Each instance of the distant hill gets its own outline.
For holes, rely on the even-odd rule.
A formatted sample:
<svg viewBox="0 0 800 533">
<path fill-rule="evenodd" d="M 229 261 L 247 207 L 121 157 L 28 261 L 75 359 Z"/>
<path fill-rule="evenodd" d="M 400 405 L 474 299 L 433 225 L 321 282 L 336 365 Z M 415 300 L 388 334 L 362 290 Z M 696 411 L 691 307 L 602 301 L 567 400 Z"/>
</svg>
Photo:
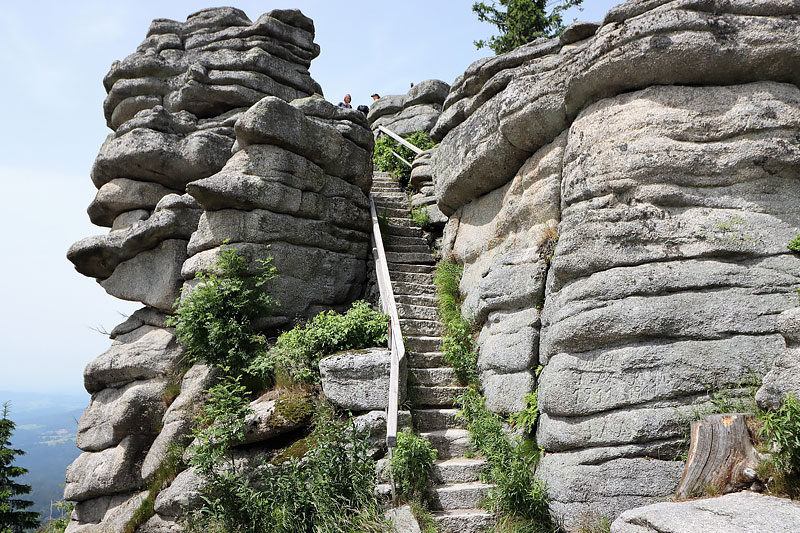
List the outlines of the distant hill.
<svg viewBox="0 0 800 533">
<path fill-rule="evenodd" d="M 18 458 L 16 464 L 30 471 L 21 481 L 32 487 L 32 493 L 26 498 L 34 501 L 33 509 L 45 518 L 49 516 L 51 502 L 59 501 L 62 496 L 66 468 L 80 453 L 75 444 L 78 420 L 89 399 L 87 394 L 56 394 L 0 391 L 0 403 L 11 401 L 10 418 L 17 424 L 12 440 L 13 446 L 25 450 L 25 455 Z"/>
</svg>

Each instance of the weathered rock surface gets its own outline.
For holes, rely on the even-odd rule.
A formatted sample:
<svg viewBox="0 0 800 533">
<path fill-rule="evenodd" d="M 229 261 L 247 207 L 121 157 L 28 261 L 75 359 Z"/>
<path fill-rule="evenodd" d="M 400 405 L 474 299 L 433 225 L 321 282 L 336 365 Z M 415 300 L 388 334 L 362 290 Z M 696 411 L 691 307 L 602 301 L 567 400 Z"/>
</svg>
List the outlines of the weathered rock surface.
<svg viewBox="0 0 800 533">
<path fill-rule="evenodd" d="M 77 503 L 65 532 L 76 533 L 106 533 L 110 531 L 123 531 L 125 526 L 146 497 L 149 492 L 130 493 L 101 497 Z"/>
<path fill-rule="evenodd" d="M 699 4 L 636 2 L 637 9 L 629 13 L 623 10 L 614 16 L 615 22 L 603 25 L 593 38 L 582 41 L 580 45 L 561 48 L 557 40 L 531 43 L 508 54 L 477 62 L 454 84 L 437 125 L 432 132 L 435 139 L 443 139 L 433 158 L 440 209 L 448 215 L 467 202 L 504 184 L 530 155 L 564 131 L 586 105 L 599 99 L 648 86 L 669 84 L 724 85 L 767 80 L 800 84 L 800 50 L 790 45 L 800 37 L 800 22 L 796 19 L 798 5 L 775 1 L 730 3 L 710 0 Z M 478 89 L 495 95 L 477 107 L 471 95 Z M 648 65 L 632 69 L 631 65 Z"/>
<path fill-rule="evenodd" d="M 66 470 L 66 484 L 64 492 L 64 499 L 79 502 L 102 496 L 107 496 L 127 492 L 141 488 L 142 484 L 139 473 L 140 466 L 145 449 L 151 439 L 145 436 L 135 435 L 126 436 L 118 445 L 99 452 L 84 452 Z"/>
<path fill-rule="evenodd" d="M 178 343 L 171 328 L 167 328 L 144 325 L 132 331 L 118 335 L 109 350 L 87 365 L 84 374 L 84 382 L 86 390 L 91 393 L 99 392 L 107 387 L 117 387 L 135 380 L 151 379 L 172 372 L 185 356 L 184 350 Z"/>
<path fill-rule="evenodd" d="M 745 491 L 714 498 L 654 504 L 626 511 L 611 524 L 611 533 L 751 533 L 764 531 L 787 532 L 800 530 L 800 504 L 790 500 Z"/>
<path fill-rule="evenodd" d="M 229 238 L 245 257 L 253 274 L 259 261 L 273 255 L 281 276 L 269 290 L 283 304 L 275 317 L 265 317 L 259 326 L 269 330 L 329 308 L 341 310 L 361 295 L 366 275 L 370 225 L 366 193 L 371 185 L 373 137 L 363 113 L 338 108 L 318 97 L 322 90 L 309 74 L 310 61 L 318 55 L 313 22 L 297 10 L 273 10 L 253 22 L 238 8 L 217 8 L 191 14 L 185 23 L 158 18 L 135 53 L 113 65 L 104 82 L 108 95 L 103 108 L 112 132 L 102 145 L 90 175 L 99 192 L 87 211 L 93 223 L 112 228 L 108 234 L 85 238 L 72 246 L 67 255 L 80 273 L 94 278 L 113 296 L 146 304 L 112 331 L 113 346 L 85 368 L 85 386 L 94 398 L 80 421 L 78 445 L 86 451 L 69 467 L 64 498 L 78 502 L 70 531 L 120 531 L 140 502 L 137 491 L 147 485 L 172 449 L 186 446 L 196 411 L 217 374 L 203 365 L 190 365 L 166 322 L 184 286 L 194 284 L 196 272 L 212 268 L 221 243 Z M 198 487 L 190 472 L 182 474 L 156 501 L 157 514 L 139 529 L 162 532 L 179 530 L 183 503 L 195 508 L 199 500 Z M 274 401 L 265 411 L 257 404 L 248 437 L 260 441 L 296 428 L 306 421 L 284 420 Z M 242 452 L 256 466 L 256 453 Z"/>
<path fill-rule="evenodd" d="M 345 307 L 362 293 L 366 282 L 366 262 L 369 246 L 369 204 L 365 193 L 371 185 L 373 139 L 360 112 L 337 107 L 319 98 L 299 99 L 290 104 L 268 96 L 247 110 L 236 124 L 237 152 L 219 173 L 189 185 L 188 190 L 205 210 L 188 245 L 189 258 L 183 265 L 183 277 L 190 280 L 199 271 L 212 267 L 221 244 L 227 241 L 241 253 L 254 273 L 261 260 L 271 257 L 280 274 L 269 286 L 270 293 L 282 304 L 273 312 L 272 327 L 283 325 L 298 317 L 310 318 L 323 309 Z"/>
<path fill-rule="evenodd" d="M 141 476 L 143 480 L 149 480 L 166 458 L 173 446 L 181 447 L 187 445 L 190 439 L 189 434 L 204 398 L 204 391 L 212 386 L 217 372 L 214 368 L 203 364 L 195 364 L 184 374 L 180 382 L 180 392 L 167 409 L 160 421 L 162 428 L 150 446 L 142 463 Z"/>
<path fill-rule="evenodd" d="M 443 81 L 434 79 L 424 81 L 413 86 L 406 95 L 388 95 L 380 98 L 371 105 L 367 118 L 372 129 L 376 131 L 379 126 L 386 127 L 398 134 L 403 136 L 412 134 L 418 131 L 430 132 L 438 120 L 442 110 L 442 106 L 451 87 Z"/>
<path fill-rule="evenodd" d="M 190 509 L 197 508 L 202 502 L 202 490 L 205 483 L 202 477 L 197 474 L 194 467 L 190 467 L 179 474 L 170 486 L 160 492 L 155 501 L 154 508 L 156 512 L 163 517 L 174 518 L 180 517 L 186 509 Z"/>
<path fill-rule="evenodd" d="M 789 393 L 793 393 L 800 397 L 800 308 L 793 308 L 782 313 L 779 318 L 780 330 L 785 342 L 785 348 L 776 358 L 773 366 L 764 378 L 756 397 L 757 402 L 762 409 L 776 409 L 780 407 L 782 399 Z"/>
<path fill-rule="evenodd" d="M 125 436 L 133 434 L 152 435 L 158 434 L 162 417 L 166 408 L 163 398 L 166 380 L 135 381 L 119 388 L 107 388 L 94 394 L 89 405 L 83 413 L 79 422 L 76 443 L 79 448 L 85 451 L 100 451 L 118 444 Z"/>
<path fill-rule="evenodd" d="M 389 390 L 390 352 L 387 348 L 374 348 L 364 350 L 348 351 L 326 357 L 319 362 L 323 391 L 325 395 L 330 401 L 343 408 L 355 411 L 366 411 L 386 408 Z M 400 403 L 405 396 L 405 368 L 401 372 L 400 385 L 401 383 Z"/>
<path fill-rule="evenodd" d="M 540 363 L 538 443 L 548 450 L 536 474 L 548 484 L 552 512 L 570 529 L 578 527 L 582 515 L 598 514 L 612 518 L 630 507 L 651 503 L 674 493 L 684 467 L 679 460 L 690 414 L 708 403 L 710 388 L 724 388 L 738 395 L 751 377 L 766 378 L 757 398 L 763 406 L 776 406 L 782 393 L 799 389 L 790 317 L 798 304 L 793 290 L 800 280 L 800 259 L 785 247 L 800 231 L 799 201 L 800 53 L 784 43 L 798 40 L 800 4 L 780 2 L 708 2 L 629 1 L 612 11 L 602 25 L 578 25 L 559 40 L 540 40 L 503 55 L 475 62 L 453 85 L 432 136 L 441 141 L 426 164 L 417 164 L 421 188 L 431 174 L 440 210 L 449 216 L 443 239 L 443 255 L 463 265 L 463 312 L 482 328 L 478 339 L 480 378 L 490 406 L 499 411 L 520 409 L 523 394 L 536 386 L 533 371 Z"/>
</svg>

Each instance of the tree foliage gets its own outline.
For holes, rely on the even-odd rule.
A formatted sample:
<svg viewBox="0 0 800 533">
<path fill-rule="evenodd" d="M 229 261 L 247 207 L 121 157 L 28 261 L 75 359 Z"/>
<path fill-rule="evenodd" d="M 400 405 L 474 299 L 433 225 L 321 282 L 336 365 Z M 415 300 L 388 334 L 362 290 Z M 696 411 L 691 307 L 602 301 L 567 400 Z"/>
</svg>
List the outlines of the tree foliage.
<svg viewBox="0 0 800 533">
<path fill-rule="evenodd" d="M 14 422 L 8 418 L 9 405 L 7 401 L 3 406 L 0 421 L 0 533 L 20 533 L 39 526 L 39 519 L 37 513 L 25 510 L 33 505 L 32 501 L 22 499 L 18 497 L 31 493 L 31 487 L 15 480 L 27 473 L 27 469 L 14 465 L 15 458 L 24 454 L 23 450 L 11 448 L 11 437 L 15 428 Z"/>
<path fill-rule="evenodd" d="M 492 49 L 496 54 L 506 53 L 539 37 L 552 37 L 561 34 L 565 28 L 563 17 L 563 12 L 570 8 L 580 6 L 584 0 L 492 0 L 491 6 L 484 2 L 475 2 L 472 8 L 481 22 L 488 22 L 496 26 L 499 31 L 499 35 L 490 37 L 488 41 L 480 40 L 474 43 L 478 49 L 485 47 Z"/>
</svg>

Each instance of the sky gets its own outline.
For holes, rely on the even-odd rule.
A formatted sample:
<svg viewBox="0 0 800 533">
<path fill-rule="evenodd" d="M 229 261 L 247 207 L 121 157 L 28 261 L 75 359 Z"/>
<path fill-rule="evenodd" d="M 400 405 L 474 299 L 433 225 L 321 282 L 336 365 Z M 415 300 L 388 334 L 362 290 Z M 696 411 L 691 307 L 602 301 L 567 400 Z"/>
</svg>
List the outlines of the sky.
<svg viewBox="0 0 800 533">
<path fill-rule="evenodd" d="M 101 111 L 105 92 L 101 82 L 112 62 L 134 52 L 154 18 L 184 20 L 191 12 L 221 4 L 178 0 L 52 1 L 30 0 L 23 2 L 4 2 L 0 16 L 0 99 L 3 119 L 0 131 L 0 189 L 5 199 L 0 206 L 0 231 L 3 237 L 0 267 L 0 390 L 46 393 L 74 393 L 82 391 L 84 366 L 107 349 L 111 342 L 105 333 L 142 305 L 112 298 L 93 280 L 76 273 L 64 255 L 70 245 L 81 238 L 108 231 L 91 225 L 85 211 L 96 192 L 88 175 L 100 145 L 109 132 Z M 493 35 L 493 26 L 479 22 L 471 10 L 472 0 L 386 0 L 335 2 L 328 0 L 236 1 L 253 21 L 262 13 L 277 8 L 298 8 L 315 21 L 317 42 L 322 54 L 311 64 L 311 75 L 321 84 L 326 98 L 335 103 L 350 92 L 354 105 L 369 104 L 371 93 L 404 94 L 412 83 L 435 77 L 450 83 L 474 61 L 492 54 L 488 49 L 476 50 L 472 42 Z M 566 19 L 598 21 L 618 0 L 585 0 L 583 11 L 569 10 Z"/>
</svg>

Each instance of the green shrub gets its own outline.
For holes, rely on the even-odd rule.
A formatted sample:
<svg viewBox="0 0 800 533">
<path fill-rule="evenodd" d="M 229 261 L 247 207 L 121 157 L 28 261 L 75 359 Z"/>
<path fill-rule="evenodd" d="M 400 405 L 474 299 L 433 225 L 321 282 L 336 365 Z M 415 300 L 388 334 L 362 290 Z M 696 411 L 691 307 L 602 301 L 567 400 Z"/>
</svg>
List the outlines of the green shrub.
<svg viewBox="0 0 800 533">
<path fill-rule="evenodd" d="M 461 313 L 461 296 L 459 287 L 462 271 L 460 266 L 453 263 L 442 261 L 437 267 L 434 278 L 437 293 L 439 313 L 444 329 L 442 345 L 443 355 L 446 362 L 453 367 L 459 380 L 463 384 L 475 383 L 477 379 L 477 348 L 473 338 L 473 328 L 471 324 Z"/>
<path fill-rule="evenodd" d="M 356 301 L 344 315 L 331 311 L 322 312 L 305 325 L 300 325 L 281 334 L 273 348 L 258 357 L 248 370 L 261 376 L 269 382 L 276 376 L 291 383 L 315 383 L 319 381 L 318 361 L 326 356 L 344 350 L 358 349 L 384 345 L 387 341 L 387 316 L 372 309 L 366 301 Z"/>
<path fill-rule="evenodd" d="M 379 138 L 375 143 L 373 155 L 373 162 L 376 170 L 384 172 L 390 172 L 403 189 L 408 186 L 411 171 L 410 167 L 398 159 L 392 154 L 392 150 L 411 164 L 416 155 L 413 151 L 406 147 L 401 145 L 391 138 L 384 135 Z M 424 131 L 420 131 L 405 137 L 407 141 L 421 149 L 426 150 L 432 148 L 435 144 Z"/>
<path fill-rule="evenodd" d="M 485 399 L 474 389 L 470 388 L 455 401 L 460 410 L 459 416 L 466 421 L 472 444 L 487 459 L 488 467 L 483 477 L 485 481 L 497 485 L 489 493 L 487 504 L 498 519 L 497 531 L 528 531 L 536 533 L 556 531 L 550 517 L 545 486 L 534 478 L 534 469 L 540 453 L 532 441 L 517 438 L 512 442 L 503 430 L 503 419 L 485 408 Z"/>
<path fill-rule="evenodd" d="M 534 434 L 535 425 L 539 415 L 538 408 L 538 390 L 532 393 L 526 394 L 524 398 L 526 407 L 518 413 L 512 414 L 510 418 L 512 428 L 520 428 L 524 430 L 526 434 L 530 435 Z"/>
<path fill-rule="evenodd" d="M 391 461 L 392 472 L 399 494 L 403 497 L 410 500 L 417 498 L 421 499 L 428 485 L 433 468 L 433 463 L 437 455 L 437 450 L 432 448 L 430 442 L 426 439 L 407 431 L 397 433 L 397 445 L 394 449 Z"/>
<path fill-rule="evenodd" d="M 796 253 L 800 253 L 800 235 L 797 235 L 788 245 L 788 247 L 791 251 Z"/>
<path fill-rule="evenodd" d="M 189 462 L 204 476 L 215 481 L 220 475 L 217 468 L 222 460 L 230 460 L 231 470 L 236 470 L 236 465 L 231 452 L 232 447 L 242 442 L 245 435 L 245 418 L 251 411 L 245 386 L 241 384 L 241 376 L 230 376 L 230 368 L 225 368 L 225 373 L 215 385 L 206 391 L 207 398 L 196 420 L 192 435 L 196 441 L 190 449 L 193 454 Z"/>
<path fill-rule="evenodd" d="M 253 533 L 310 533 L 323 531 L 332 533 L 383 532 L 387 527 L 374 491 L 375 466 L 369 452 L 368 434 L 357 430 L 351 422 L 342 422 L 333 418 L 331 411 L 325 410 L 316 416 L 313 434 L 304 440 L 310 445 L 303 461 L 291 457 L 276 466 L 262 466 L 247 472 L 232 470 L 217 473 L 204 498 L 204 508 L 192 517 L 190 531 L 209 531 L 216 527 L 219 531 Z"/>
<path fill-rule="evenodd" d="M 193 361 L 201 361 L 218 366 L 226 366 L 238 372 L 248 365 L 254 353 L 263 347 L 266 338 L 254 331 L 253 323 L 256 319 L 269 315 L 276 302 L 263 290 L 266 283 L 276 277 L 276 268 L 270 264 L 270 259 L 261 261 L 261 270 L 254 276 L 248 278 L 246 261 L 233 249 L 223 245 L 215 266 L 210 272 L 199 272 L 195 278 L 202 282 L 178 300 L 176 314 L 168 319 L 167 325 L 175 327 L 177 337 Z"/>
<path fill-rule="evenodd" d="M 427 206 L 419 206 L 421 207 L 411 208 L 411 217 L 417 225 L 422 228 L 426 228 L 430 223 L 430 217 Z"/>
<path fill-rule="evenodd" d="M 793 497 L 800 496 L 800 400 L 795 393 L 789 393 L 784 397 L 778 410 L 762 412 L 759 416 L 762 427 L 760 435 L 764 440 L 777 449 L 772 455 L 768 465 L 771 475 L 777 483 L 779 492 L 784 492 Z"/>
</svg>

